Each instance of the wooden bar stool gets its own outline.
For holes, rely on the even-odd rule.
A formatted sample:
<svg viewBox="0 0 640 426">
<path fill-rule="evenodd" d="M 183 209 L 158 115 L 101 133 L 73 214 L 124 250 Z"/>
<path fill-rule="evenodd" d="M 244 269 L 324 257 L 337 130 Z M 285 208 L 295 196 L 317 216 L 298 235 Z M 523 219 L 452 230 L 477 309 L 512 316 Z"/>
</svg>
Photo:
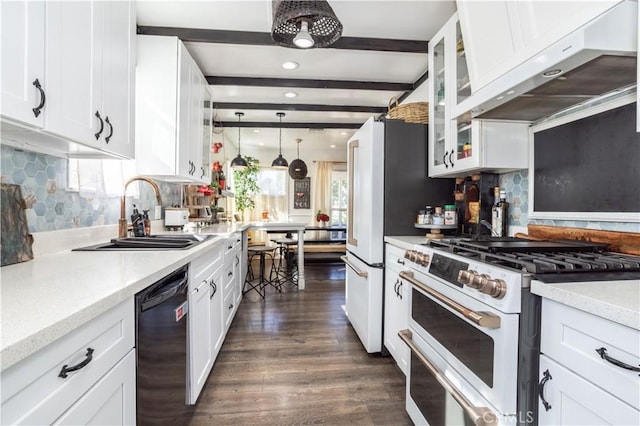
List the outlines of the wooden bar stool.
<svg viewBox="0 0 640 426">
<path fill-rule="evenodd" d="M 243 295 L 252 290 L 255 290 L 261 297 L 263 300 L 265 297 L 265 289 L 267 285 L 271 285 L 280 292 L 281 290 L 281 285 L 278 279 L 274 256 L 277 247 L 273 246 L 256 245 L 256 246 L 248 246 L 248 270 L 243 289 Z M 260 263 L 258 275 L 254 274 L 251 264 L 255 256 L 258 256 Z M 271 260 L 271 265 L 269 273 L 269 278 L 267 279 L 265 275 L 266 259 L 268 256 Z"/>
<path fill-rule="evenodd" d="M 295 287 L 298 287 L 298 270 L 296 257 L 297 241 L 291 238 L 278 238 L 278 239 L 271 240 L 278 244 L 279 258 L 276 270 L 280 285 L 288 283 Z"/>
</svg>

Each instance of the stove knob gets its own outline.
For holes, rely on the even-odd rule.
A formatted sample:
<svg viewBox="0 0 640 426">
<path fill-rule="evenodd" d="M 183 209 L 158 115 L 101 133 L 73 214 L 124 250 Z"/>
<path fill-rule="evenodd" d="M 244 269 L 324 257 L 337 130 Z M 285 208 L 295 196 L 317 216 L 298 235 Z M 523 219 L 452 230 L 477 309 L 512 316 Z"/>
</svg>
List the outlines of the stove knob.
<svg viewBox="0 0 640 426">
<path fill-rule="evenodd" d="M 418 253 L 418 257 L 417 262 L 420 266 L 424 267 L 428 266 L 430 258 L 429 255 L 422 253 Z"/>
<path fill-rule="evenodd" d="M 500 279 L 491 279 L 488 277 L 485 279 L 483 279 L 482 286 L 479 288 L 480 292 L 487 294 L 492 297 L 498 299 L 502 299 L 505 295 L 507 290 L 507 286 L 505 281 Z"/>
<path fill-rule="evenodd" d="M 473 278 L 471 284 L 470 282 L 469 286 L 480 291 L 483 291 L 481 290 L 486 280 L 490 279 L 490 276 L 485 274 L 476 274 Z"/>
<path fill-rule="evenodd" d="M 411 260 L 411 253 L 414 251 L 410 250 L 406 250 L 408 251 L 405 251 L 404 257 L 409 260 Z"/>
<path fill-rule="evenodd" d="M 478 275 L 477 271 L 471 270 L 460 270 L 458 274 L 458 281 L 459 283 L 464 285 L 471 286 L 473 281 L 474 277 Z"/>
</svg>

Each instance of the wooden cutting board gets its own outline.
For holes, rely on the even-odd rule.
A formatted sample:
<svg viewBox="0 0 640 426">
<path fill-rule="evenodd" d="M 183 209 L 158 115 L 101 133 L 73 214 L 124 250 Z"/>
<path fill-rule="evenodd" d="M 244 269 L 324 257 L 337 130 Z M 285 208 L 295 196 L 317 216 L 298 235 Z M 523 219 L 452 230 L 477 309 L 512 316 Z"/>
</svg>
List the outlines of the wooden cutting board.
<svg viewBox="0 0 640 426">
<path fill-rule="evenodd" d="M 612 251 L 636 255 L 640 255 L 640 233 L 636 233 L 615 231 L 609 231 L 581 228 L 557 227 L 553 226 L 529 224 L 527 238 L 543 240 L 553 240 L 562 239 L 586 241 L 592 242 L 609 244 L 610 250 Z"/>
<path fill-rule="evenodd" d="M 1 197 L 0 202 L 2 214 L 1 215 L 0 244 L 1 248 L 0 259 L 0 266 L 8 265 L 26 261 L 33 259 L 33 253 L 32 249 L 33 237 L 29 232 L 26 216 L 26 206 L 22 194 L 21 189 L 19 185 L 1 183 L 0 186 L 0 193 Z"/>
</svg>

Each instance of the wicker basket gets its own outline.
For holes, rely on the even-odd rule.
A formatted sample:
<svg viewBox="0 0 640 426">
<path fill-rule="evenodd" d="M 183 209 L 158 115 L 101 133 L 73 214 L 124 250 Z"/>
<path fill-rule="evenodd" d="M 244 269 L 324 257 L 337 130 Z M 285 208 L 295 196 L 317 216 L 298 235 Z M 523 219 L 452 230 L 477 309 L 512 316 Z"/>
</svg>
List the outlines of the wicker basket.
<svg viewBox="0 0 640 426">
<path fill-rule="evenodd" d="M 398 98 L 392 97 L 389 103 L 389 110 L 387 114 L 387 118 L 402 120 L 406 122 L 413 123 L 428 124 L 429 118 L 429 113 L 428 102 L 418 102 L 402 104 L 398 104 Z"/>
</svg>

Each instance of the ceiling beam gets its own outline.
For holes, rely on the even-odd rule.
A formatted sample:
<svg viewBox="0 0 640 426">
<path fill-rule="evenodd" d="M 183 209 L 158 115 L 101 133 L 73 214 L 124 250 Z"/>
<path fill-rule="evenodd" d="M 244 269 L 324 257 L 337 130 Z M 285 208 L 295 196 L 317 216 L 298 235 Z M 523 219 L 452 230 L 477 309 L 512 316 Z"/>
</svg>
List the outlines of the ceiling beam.
<svg viewBox="0 0 640 426">
<path fill-rule="evenodd" d="M 331 112 L 352 112 L 375 113 L 382 113 L 387 111 L 388 107 L 347 105 L 336 105 L 314 104 L 291 104 L 269 103 L 245 103 L 223 102 L 214 102 L 213 107 L 217 109 L 252 110 L 300 111 Z"/>
<path fill-rule="evenodd" d="M 355 123 L 324 123 L 296 122 L 292 123 L 290 122 L 281 124 L 278 122 L 251 122 L 223 121 L 219 124 L 224 128 L 282 128 L 305 129 L 307 128 L 312 129 L 358 129 L 362 126 L 363 122 Z"/>
<path fill-rule="evenodd" d="M 192 42 L 266 46 L 278 46 L 271 38 L 270 33 L 243 31 L 237 31 L 206 29 L 148 26 L 137 26 L 137 34 L 176 36 L 184 42 Z M 355 50 L 413 53 L 428 54 L 428 41 L 418 40 L 407 40 L 357 37 L 342 37 L 333 44 L 325 48 Z"/>
<path fill-rule="evenodd" d="M 248 86 L 275 87 L 300 88 L 329 89 L 366 90 L 397 91 L 408 91 L 413 89 L 413 83 L 374 82 L 339 80 L 296 79 L 274 78 L 236 77 L 224 76 L 205 76 L 208 84 L 213 85 Z"/>
</svg>

